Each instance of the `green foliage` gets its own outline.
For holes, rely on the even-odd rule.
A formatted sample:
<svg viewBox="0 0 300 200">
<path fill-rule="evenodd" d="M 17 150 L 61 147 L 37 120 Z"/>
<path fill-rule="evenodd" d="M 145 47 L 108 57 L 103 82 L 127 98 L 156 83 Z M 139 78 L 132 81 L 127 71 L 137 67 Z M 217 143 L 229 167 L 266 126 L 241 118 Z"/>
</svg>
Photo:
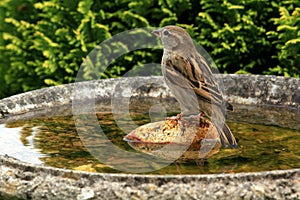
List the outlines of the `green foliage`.
<svg viewBox="0 0 300 200">
<path fill-rule="evenodd" d="M 83 61 L 87 61 L 82 75 L 85 80 L 100 77 L 104 78 L 121 76 L 130 71 L 139 72 L 140 66 L 147 63 L 159 63 L 161 58 L 162 50 L 141 50 L 127 53 L 113 62 L 105 72 L 97 74 L 99 67 L 105 66 L 111 61 L 100 57 L 95 57 L 96 63 L 87 62 L 91 59 L 85 56 L 100 43 L 121 32 L 140 27 L 159 27 L 171 24 L 176 24 L 185 28 L 198 43 L 202 45 L 210 53 L 221 72 L 230 73 L 259 73 L 292 76 L 299 76 L 299 52 L 300 44 L 299 5 L 298 1 L 282 0 L 265 1 L 247 0 L 225 0 L 221 1 L 209 0 L 151 0 L 147 1 L 133 0 L 98 1 L 92 0 L 1 0 L 0 5 L 0 77 L 0 98 L 21 92 L 48 86 L 73 82 Z M 128 46 L 121 42 L 105 46 L 101 51 L 109 51 L 113 54 L 118 55 L 127 51 Z M 153 74 L 157 73 L 156 69 L 151 69 Z"/>
<path fill-rule="evenodd" d="M 205 12 L 200 12 L 197 19 L 199 24 L 203 24 L 199 38 L 203 45 L 209 47 L 212 55 L 215 59 L 216 64 L 221 66 L 223 70 L 232 73 L 241 70 L 245 72 L 250 72 L 255 73 L 255 71 L 250 71 L 255 67 L 259 68 L 266 64 L 262 59 L 260 50 L 266 52 L 270 49 L 270 43 L 264 39 L 265 30 L 259 22 L 260 13 L 265 13 L 264 9 L 269 7 L 267 1 L 259 1 L 255 2 L 249 1 L 225 2 L 222 4 L 215 3 L 215 1 L 202 1 L 201 3 L 205 9 Z M 258 51 L 257 46 L 261 46 Z"/>
<path fill-rule="evenodd" d="M 9 59 L 9 66 L 4 76 L 5 81 L 13 92 L 26 91 L 49 85 L 56 85 L 73 81 L 82 59 L 89 48 L 91 49 L 96 43 L 91 36 L 99 36 L 102 41 L 106 37 L 107 28 L 103 27 L 94 21 L 94 23 L 88 23 L 93 16 L 89 12 L 89 7 L 81 4 L 77 6 L 78 12 L 72 17 L 68 17 L 72 11 L 62 5 L 61 1 L 48 1 L 40 2 L 32 0 L 27 0 L 18 5 L 16 10 L 12 5 L 17 4 L 17 1 L 11 1 L 3 2 L 2 5 L 6 10 L 5 24 L 9 25 L 10 31 L 3 31 L 3 38 L 7 43 L 0 51 Z M 89 28 L 94 26 L 92 32 Z"/>
<path fill-rule="evenodd" d="M 217 3 L 212 0 L 204 0 L 200 2 L 203 6 L 204 11 L 199 13 L 197 18 L 198 24 L 202 24 L 198 39 L 202 45 L 208 47 L 208 52 L 210 52 L 216 64 L 222 69 L 219 70 L 229 73 L 262 73 L 262 69 L 274 65 L 275 61 L 270 59 L 273 52 L 273 48 L 271 42 L 266 36 L 268 29 L 272 29 L 274 27 L 270 20 L 272 17 L 276 16 L 277 6 L 269 1 L 225 1 L 222 3 Z"/>
<path fill-rule="evenodd" d="M 277 39 L 273 42 L 276 46 L 277 51 L 277 55 L 273 55 L 273 59 L 274 58 L 278 59 L 279 65 L 273 68 L 269 68 L 269 71 L 265 72 L 268 74 L 278 74 L 286 76 L 291 76 L 300 77 L 299 68 L 300 70 L 300 8 L 295 8 L 291 15 L 288 10 L 284 7 L 279 7 L 280 14 L 280 18 L 274 18 L 273 21 L 277 26 L 276 31 L 271 31 L 267 33 L 271 38 L 275 38 Z"/>
</svg>

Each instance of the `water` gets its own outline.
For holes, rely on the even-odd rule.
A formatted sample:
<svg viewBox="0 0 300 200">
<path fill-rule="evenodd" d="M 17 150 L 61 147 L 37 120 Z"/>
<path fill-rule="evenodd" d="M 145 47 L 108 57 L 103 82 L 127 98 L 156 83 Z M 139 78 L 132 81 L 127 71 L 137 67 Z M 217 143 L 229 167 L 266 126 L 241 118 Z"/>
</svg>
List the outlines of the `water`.
<svg viewBox="0 0 300 200">
<path fill-rule="evenodd" d="M 153 174 L 205 174 L 226 173 L 251 172 L 284 169 L 300 168 L 300 152 L 299 143 L 300 139 L 299 114 L 299 110 L 276 107 L 255 107 L 239 106 L 236 110 L 228 116 L 229 120 L 228 124 L 235 136 L 239 144 L 239 149 L 222 149 L 217 153 L 207 159 L 178 161 L 157 171 L 151 172 Z M 0 154 L 6 154 L 26 162 L 62 168 L 94 172 L 115 173 L 123 173 L 110 167 L 100 162 L 92 156 L 83 144 L 76 130 L 73 116 L 71 116 L 69 112 L 56 113 L 57 115 L 47 115 L 43 114 L 36 118 L 29 117 L 26 119 L 17 119 L 6 120 L 6 124 L 0 124 Z M 108 112 L 98 112 L 97 117 L 101 126 L 107 137 L 111 141 L 121 149 L 128 151 L 135 152 L 122 138 L 127 134 L 116 123 L 112 114 Z M 155 114 L 141 113 L 130 112 L 130 115 L 136 126 L 149 123 Z M 104 140 L 101 145 L 106 145 Z M 110 155 L 113 159 L 114 155 Z"/>
</svg>

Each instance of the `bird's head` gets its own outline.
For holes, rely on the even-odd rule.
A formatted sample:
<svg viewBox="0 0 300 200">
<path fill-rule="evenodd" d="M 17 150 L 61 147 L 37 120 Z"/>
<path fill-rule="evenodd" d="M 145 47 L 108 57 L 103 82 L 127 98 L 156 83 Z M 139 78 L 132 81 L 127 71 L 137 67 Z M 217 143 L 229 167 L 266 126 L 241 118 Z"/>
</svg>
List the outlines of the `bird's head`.
<svg viewBox="0 0 300 200">
<path fill-rule="evenodd" d="M 193 42 L 190 36 L 183 28 L 177 26 L 169 25 L 171 26 L 166 26 L 162 28 L 152 31 L 152 35 L 153 34 L 161 39 L 163 47 L 165 50 L 174 51 L 180 51 L 181 53 L 185 53 L 190 52 L 190 51 L 195 49 Z"/>
</svg>

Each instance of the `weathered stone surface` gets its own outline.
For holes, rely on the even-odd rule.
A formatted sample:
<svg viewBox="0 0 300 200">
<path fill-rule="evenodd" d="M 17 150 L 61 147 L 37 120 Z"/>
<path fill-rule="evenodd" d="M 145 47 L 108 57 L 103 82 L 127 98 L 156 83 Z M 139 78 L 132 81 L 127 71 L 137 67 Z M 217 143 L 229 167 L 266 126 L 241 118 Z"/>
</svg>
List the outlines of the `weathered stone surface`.
<svg viewBox="0 0 300 200">
<path fill-rule="evenodd" d="M 8 194 L 18 198 L 27 199 L 130 199 L 188 199 L 269 199 L 300 199 L 300 169 L 292 170 L 250 173 L 207 175 L 148 175 L 126 174 L 106 174 L 83 172 L 66 170 L 23 163 L 12 158 L 0 156 L 0 198 Z"/>
<path fill-rule="evenodd" d="M 137 142 L 135 141 L 146 143 L 158 143 L 162 144 L 165 143 L 188 144 L 186 145 L 194 144 L 198 144 L 201 140 L 206 139 L 220 139 L 216 128 L 212 123 L 201 116 L 190 116 L 188 117 L 181 117 L 181 119 L 177 119 L 177 117 L 170 117 L 163 121 L 156 122 L 147 124 L 140 126 L 124 137 L 125 141 Z"/>
<path fill-rule="evenodd" d="M 168 160 L 185 161 L 191 160 L 192 161 L 200 160 L 209 157 L 218 152 L 221 146 L 219 135 L 216 128 L 212 123 L 201 116 L 191 116 L 187 117 L 182 117 L 179 119 L 176 117 L 170 117 L 163 121 L 150 123 L 140 126 L 124 137 L 124 140 L 127 141 L 130 146 L 136 150 L 141 152 Z"/>
<path fill-rule="evenodd" d="M 250 104 L 260 105 L 265 104 L 285 106 L 289 106 L 297 108 L 300 108 L 300 79 L 294 78 L 283 77 L 273 76 L 251 75 L 223 75 L 223 81 L 230 101 L 240 104 Z"/>
<path fill-rule="evenodd" d="M 13 197 L 23 199 L 150 199 L 238 199 L 300 199 L 300 169 L 252 173 L 225 174 L 211 175 L 148 175 L 126 174 L 106 174 L 82 172 L 60 169 L 25 163 L 6 156 L 0 156 L 0 199 Z M 37 110 L 45 115 L 57 107 L 56 113 L 71 109 L 73 98 L 82 100 L 90 98 L 89 91 L 95 87 L 96 101 L 108 102 L 112 95 L 117 93 L 119 98 L 128 97 L 128 95 L 161 98 L 172 98 L 172 96 L 160 77 L 139 77 L 137 78 L 111 79 L 72 84 L 42 89 L 0 100 L 0 123 L 6 121 L 6 117 L 13 116 L 16 120 L 19 114 L 26 113 L 19 118 L 34 115 Z M 228 98 L 233 103 L 251 105 L 272 105 L 287 106 L 300 110 L 300 79 L 269 76 L 231 75 L 222 76 Z M 72 92 L 75 85 L 80 88 L 82 92 L 74 97 Z M 118 90 L 119 83 L 126 87 L 125 91 Z M 140 88 L 140 82 L 147 82 Z M 296 114 L 294 118 L 300 118 Z"/>
<path fill-rule="evenodd" d="M 172 94 L 163 81 L 162 77 L 135 77 L 133 78 L 109 79 L 77 83 L 42 89 L 24 93 L 0 100 L 0 118 L 6 116 L 17 114 L 21 114 L 30 111 L 56 107 L 64 105 L 72 106 L 71 105 L 73 99 L 79 99 L 83 102 L 87 99 L 91 98 L 88 91 L 94 90 L 95 100 L 104 101 L 117 94 L 118 98 L 132 97 L 136 96 L 162 98 L 173 98 Z M 228 99 L 232 103 L 252 105 L 260 105 L 264 104 L 275 105 L 288 106 L 300 108 L 300 79 L 274 76 L 248 75 L 218 75 L 217 78 L 223 82 Z M 72 94 L 74 87 L 79 88 L 80 94 Z"/>
</svg>

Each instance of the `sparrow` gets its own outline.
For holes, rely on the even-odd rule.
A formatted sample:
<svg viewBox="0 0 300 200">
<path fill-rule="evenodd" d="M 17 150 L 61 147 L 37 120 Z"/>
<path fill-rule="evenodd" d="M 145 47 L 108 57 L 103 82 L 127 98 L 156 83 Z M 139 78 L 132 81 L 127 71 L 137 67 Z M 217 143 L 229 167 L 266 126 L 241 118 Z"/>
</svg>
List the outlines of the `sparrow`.
<svg viewBox="0 0 300 200">
<path fill-rule="evenodd" d="M 163 46 L 163 54 L 161 64 L 163 77 L 167 85 L 179 103 L 182 111 L 178 116 L 198 114 L 203 115 L 210 119 L 217 129 L 223 147 L 229 147 L 234 148 L 238 147 L 236 140 L 230 129 L 225 122 L 226 114 L 226 110 L 233 110 L 233 106 L 224 99 L 224 95 L 212 72 L 211 67 L 205 58 L 198 53 L 191 37 L 183 28 L 176 26 L 171 25 L 152 31 L 152 34 L 160 38 Z"/>
</svg>

